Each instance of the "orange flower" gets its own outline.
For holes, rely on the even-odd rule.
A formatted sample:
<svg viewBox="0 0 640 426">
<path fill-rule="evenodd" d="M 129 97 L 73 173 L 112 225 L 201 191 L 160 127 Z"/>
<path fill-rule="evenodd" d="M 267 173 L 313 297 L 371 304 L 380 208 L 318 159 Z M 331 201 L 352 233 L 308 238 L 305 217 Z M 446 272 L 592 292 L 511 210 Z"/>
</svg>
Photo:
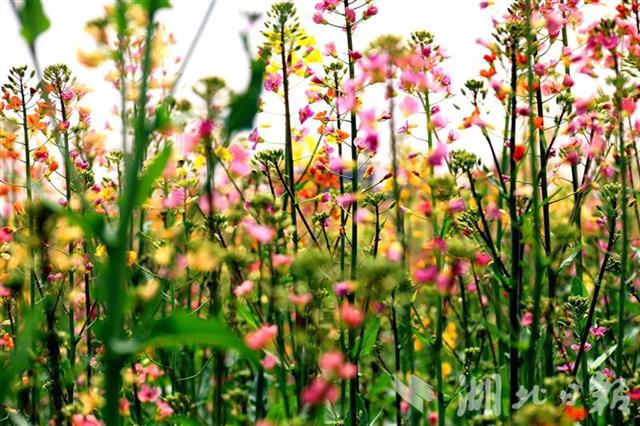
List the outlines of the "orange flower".
<svg viewBox="0 0 640 426">
<path fill-rule="evenodd" d="M 9 100 L 9 105 L 8 103 L 9 108 L 13 109 L 14 110 L 18 110 L 22 105 L 22 103 L 20 99 L 16 96 L 11 96 Z"/>
<path fill-rule="evenodd" d="M 29 114 L 27 117 L 27 124 L 30 129 L 37 130 L 44 130 L 46 126 L 46 124 L 45 123 L 40 121 L 40 115 L 35 113 L 33 114 Z"/>
<path fill-rule="evenodd" d="M 487 70 L 481 70 L 480 72 L 480 76 L 482 77 L 489 78 L 493 77 L 496 73 L 496 71 L 494 67 L 491 67 Z"/>
<path fill-rule="evenodd" d="M 533 120 L 534 126 L 539 129 L 542 130 L 544 129 L 544 121 L 543 117 L 535 117 Z"/>
<path fill-rule="evenodd" d="M 573 421 L 581 421 L 585 419 L 587 415 L 587 410 L 583 407 L 576 407 L 572 405 L 566 405 L 564 411 L 566 416 Z"/>
</svg>

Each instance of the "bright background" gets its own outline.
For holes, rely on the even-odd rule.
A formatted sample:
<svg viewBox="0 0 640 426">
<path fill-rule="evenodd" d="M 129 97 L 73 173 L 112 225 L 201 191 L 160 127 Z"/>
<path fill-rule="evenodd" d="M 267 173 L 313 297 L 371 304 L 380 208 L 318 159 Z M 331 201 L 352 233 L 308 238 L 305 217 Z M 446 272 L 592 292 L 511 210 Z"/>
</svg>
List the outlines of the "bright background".
<svg viewBox="0 0 640 426">
<path fill-rule="evenodd" d="M 445 48 L 450 57 L 445 66 L 452 78 L 455 89 L 459 88 L 467 79 L 478 77 L 478 71 L 485 66 L 482 56 L 487 51 L 476 44 L 476 38 L 490 38 L 492 27 L 492 17 L 504 12 L 509 0 L 497 0 L 495 5 L 485 10 L 480 9 L 478 0 L 377 0 L 379 14 L 358 27 L 354 43 L 356 50 L 364 49 L 377 35 L 390 33 L 407 36 L 414 30 L 428 30 L 435 35 L 436 42 Z M 93 50 L 93 39 L 83 31 L 86 22 L 101 15 L 108 0 L 43 0 L 45 11 L 51 22 L 51 28 L 39 38 L 37 47 L 41 66 L 62 62 L 69 64 L 80 82 L 91 88 L 91 92 L 82 103 L 93 110 L 93 122 L 97 130 L 105 127 L 107 118 L 116 123 L 112 112 L 114 105 L 118 104 L 118 93 L 104 79 L 105 71 L 100 69 L 87 69 L 78 63 L 76 57 L 78 49 Z M 248 78 L 248 64 L 238 34 L 248 28 L 244 12 L 265 12 L 273 2 L 269 0 L 217 0 L 212 16 L 178 88 L 178 95 L 190 96 L 192 85 L 201 77 L 217 75 L 225 79 L 232 88 L 239 90 L 245 86 Z M 158 18 L 175 37 L 177 43 L 170 49 L 171 57 L 184 56 L 211 0 L 172 0 L 173 9 L 160 11 Z M 32 64 L 24 43 L 19 36 L 18 24 L 8 0 L 0 0 L 0 40 L 4 41 L 0 59 L 0 82 L 4 82 L 9 68 L 16 65 Z M 339 52 L 346 51 L 344 36 L 338 29 L 314 24 L 311 19 L 317 0 L 295 0 L 303 26 L 314 36 L 320 49 L 329 41 L 335 42 Z M 265 113 L 257 120 L 261 123 L 271 121 L 273 128 L 263 134 L 268 142 L 280 141 L 282 105 L 274 96 L 266 96 Z M 304 105 L 303 86 L 294 86 L 294 112 Z M 468 105 L 461 101 L 462 111 L 453 110 L 452 123 L 457 124 L 468 111 Z M 252 43 L 254 47 L 261 42 L 259 23 L 252 31 Z M 380 97 L 381 104 L 375 106 L 380 111 L 386 108 Z M 605 9 L 600 6 L 588 6 L 601 12 Z"/>
</svg>

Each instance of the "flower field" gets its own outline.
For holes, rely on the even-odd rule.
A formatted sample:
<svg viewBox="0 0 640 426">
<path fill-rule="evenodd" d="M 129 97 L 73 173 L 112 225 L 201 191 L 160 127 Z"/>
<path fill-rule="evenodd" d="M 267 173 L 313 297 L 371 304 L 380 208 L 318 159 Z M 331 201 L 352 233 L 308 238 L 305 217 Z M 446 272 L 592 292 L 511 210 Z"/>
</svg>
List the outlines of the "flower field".
<svg viewBox="0 0 640 426">
<path fill-rule="evenodd" d="M 447 42 L 427 29 L 364 40 L 359 32 L 386 20 L 393 1 L 359 0 L 268 1 L 265 14 L 246 13 L 247 29 L 228 28 L 230 37 L 241 37 L 247 80 L 242 90 L 232 90 L 213 68 L 192 82 L 183 79 L 216 3 L 192 23 L 199 28 L 183 58 L 173 61 L 175 38 L 160 18 L 183 2 L 164 0 L 104 1 L 104 13 L 85 24 L 93 48 L 78 51 L 78 64 L 42 64 L 36 47 L 51 25 L 45 1 L 9 1 L 20 28 L 9 43 L 29 52 L 30 64 L 13 64 L 0 82 L 0 424 L 33 425 L 462 425 L 640 425 L 640 206 L 640 2 L 633 0 L 547 0 L 469 1 L 465 12 L 493 22 L 491 36 L 475 40 L 482 58 L 469 81 L 454 81 L 449 71 L 462 65 L 447 52 Z M 90 68 L 106 73 L 102 82 L 118 99 L 106 118 L 92 112 L 82 74 Z M 428 3 L 405 13 L 432 14 Z M 330 35 L 330 43 L 316 43 L 317 32 Z M 459 37 L 480 37 L 465 27 Z"/>
</svg>

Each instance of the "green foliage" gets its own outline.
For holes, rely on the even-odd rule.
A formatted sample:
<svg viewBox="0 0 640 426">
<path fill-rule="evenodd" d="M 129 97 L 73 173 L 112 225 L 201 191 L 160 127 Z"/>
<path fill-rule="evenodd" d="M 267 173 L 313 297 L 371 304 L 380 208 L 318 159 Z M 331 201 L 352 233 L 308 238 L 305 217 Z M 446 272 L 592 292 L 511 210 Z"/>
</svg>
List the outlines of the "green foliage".
<svg viewBox="0 0 640 426">
<path fill-rule="evenodd" d="M 50 22 L 45 13 L 43 7 L 41 0 L 24 0 L 22 5 L 18 10 L 18 14 L 21 26 L 21 35 L 30 46 L 34 46 L 37 38 L 50 27 Z"/>
</svg>

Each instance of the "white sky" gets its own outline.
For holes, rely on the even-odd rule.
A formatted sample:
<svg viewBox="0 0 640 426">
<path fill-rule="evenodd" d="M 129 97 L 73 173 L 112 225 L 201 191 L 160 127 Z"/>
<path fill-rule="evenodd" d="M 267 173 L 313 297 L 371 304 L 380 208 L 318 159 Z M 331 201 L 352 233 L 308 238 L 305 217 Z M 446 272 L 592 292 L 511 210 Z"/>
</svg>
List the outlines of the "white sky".
<svg viewBox="0 0 640 426">
<path fill-rule="evenodd" d="M 423 29 L 431 31 L 452 56 L 450 71 L 455 82 L 463 82 L 476 74 L 483 52 L 474 43 L 475 37 L 488 35 L 491 28 L 490 13 L 481 11 L 478 6 L 478 0 L 378 0 L 379 15 L 360 26 L 356 34 L 355 47 L 364 47 L 378 35 L 388 33 L 407 35 L 414 30 Z M 77 63 L 76 56 L 78 48 L 90 49 L 92 45 L 91 37 L 84 32 L 84 25 L 88 20 L 101 15 L 104 5 L 112 2 L 103 0 L 43 0 L 45 10 L 51 22 L 51 28 L 38 39 L 38 55 L 43 68 L 50 64 L 62 62 L 69 64 L 80 81 L 95 91 L 85 101 L 95 112 L 94 121 L 100 116 L 100 112 L 109 110 L 112 105 L 104 101 L 117 102 L 113 89 L 103 80 L 104 72 L 85 68 Z M 250 11 L 264 12 L 273 1 L 267 0 L 218 0 L 206 30 L 181 82 L 183 93 L 188 92 L 192 84 L 202 77 L 215 74 L 224 78 L 231 87 L 238 89 L 243 87 L 248 77 L 247 63 L 238 35 L 247 23 L 241 12 Z M 162 11 L 157 18 L 175 35 L 177 43 L 172 51 L 173 56 L 184 56 L 210 0 L 172 0 L 173 9 Z M 31 65 L 30 58 L 19 33 L 18 25 L 8 0 L 0 0 L 0 40 L 4 41 L 3 52 L 0 56 L 0 81 L 5 82 L 9 67 L 25 64 Z M 339 50 L 344 41 L 339 30 L 311 22 L 315 0 L 297 0 L 297 4 L 302 23 L 322 47 L 328 41 L 336 41 Z M 259 43 L 259 36 L 254 38 L 254 44 Z"/>
<path fill-rule="evenodd" d="M 468 79 L 477 77 L 479 70 L 486 66 L 481 56 L 487 52 L 475 43 L 476 38 L 489 38 L 492 28 L 492 16 L 503 12 L 508 0 L 496 0 L 497 5 L 485 10 L 479 9 L 479 0 L 378 0 L 379 15 L 360 25 L 356 33 L 355 49 L 363 48 L 378 35 L 390 33 L 407 36 L 414 30 L 428 30 L 434 34 L 438 43 L 443 46 L 451 57 L 445 66 L 452 78 L 454 87 L 458 88 Z M 105 0 L 43 0 L 45 10 L 51 22 L 51 28 L 38 39 L 38 54 L 42 68 L 50 64 L 62 62 L 69 64 L 80 82 L 94 90 L 82 102 L 93 110 L 93 124 L 99 130 L 104 127 L 106 118 L 111 118 L 111 109 L 118 101 L 117 94 L 110 84 L 104 81 L 104 70 L 83 68 L 76 60 L 77 48 L 91 49 L 94 41 L 83 31 L 86 21 L 101 15 L 104 5 L 112 2 Z M 181 82 L 178 94 L 188 95 L 192 86 L 199 78 L 211 75 L 222 76 L 233 89 L 243 89 L 248 77 L 248 64 L 238 35 L 247 25 L 242 12 L 250 11 L 263 12 L 274 2 L 270 0 L 217 0 L 212 16 Z M 174 33 L 177 43 L 171 51 L 172 57 L 184 56 L 211 0 L 172 0 L 173 8 L 160 12 L 158 19 L 165 24 L 167 30 Z M 0 82 L 5 82 L 8 69 L 14 65 L 31 64 L 25 44 L 19 36 L 19 28 L 8 0 L 0 0 L 0 38 L 3 42 L 0 57 Z M 316 0 L 295 0 L 303 26 L 315 37 L 320 48 L 328 41 L 335 41 L 339 51 L 345 52 L 344 36 L 338 29 L 314 24 L 311 20 Z M 273 103 L 273 98 L 267 98 L 266 111 L 279 113 L 282 108 L 281 103 Z M 258 122 L 273 120 L 275 127 L 279 128 L 277 116 L 262 116 Z M 260 42 L 260 35 L 254 30 L 253 41 L 254 46 Z M 460 117 L 451 117 L 456 124 L 463 115 L 459 111 Z M 294 111 L 304 105 L 296 103 Z M 278 135 L 269 132 L 269 139 Z M 383 110 L 384 104 L 377 108 Z"/>
</svg>

